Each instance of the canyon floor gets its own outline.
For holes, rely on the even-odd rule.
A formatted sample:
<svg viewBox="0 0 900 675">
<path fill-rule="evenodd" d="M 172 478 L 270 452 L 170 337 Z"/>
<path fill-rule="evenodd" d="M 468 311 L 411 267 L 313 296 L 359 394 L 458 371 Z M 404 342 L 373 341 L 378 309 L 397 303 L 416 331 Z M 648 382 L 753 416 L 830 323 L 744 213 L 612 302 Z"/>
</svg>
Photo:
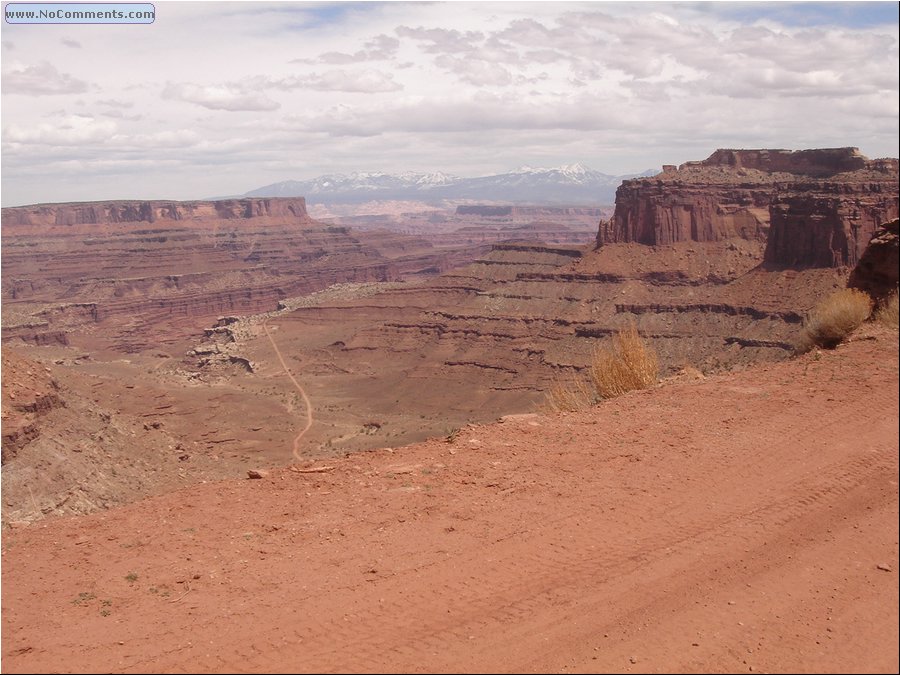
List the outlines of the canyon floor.
<svg viewBox="0 0 900 675">
<path fill-rule="evenodd" d="M 277 468 L 260 480 L 209 481 L 91 515 L 48 519 L 20 525 L 2 533 L 2 672 L 898 672 L 898 333 L 870 325 L 838 349 L 697 379 L 679 378 L 578 413 L 516 415 L 404 447 L 375 449 Z M 286 456 L 305 421 L 301 409 L 280 437 Z"/>
</svg>

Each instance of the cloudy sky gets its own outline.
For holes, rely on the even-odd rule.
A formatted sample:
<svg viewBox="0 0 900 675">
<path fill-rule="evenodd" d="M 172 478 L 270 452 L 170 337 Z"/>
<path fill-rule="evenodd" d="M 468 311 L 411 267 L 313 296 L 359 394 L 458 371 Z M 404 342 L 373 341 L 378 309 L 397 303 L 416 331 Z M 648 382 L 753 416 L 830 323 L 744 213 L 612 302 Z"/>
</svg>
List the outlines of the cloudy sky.
<svg viewBox="0 0 900 675">
<path fill-rule="evenodd" d="M 703 158 L 719 147 L 830 147 L 855 145 L 870 157 L 898 156 L 898 3 L 864 3 L 440 2 L 157 2 L 153 25 L 2 25 L 2 205 L 123 198 L 190 199 L 241 193 L 272 182 L 356 171 L 442 171 L 467 177 L 502 172 L 522 165 L 553 166 L 578 162 L 613 175 Z"/>
</svg>

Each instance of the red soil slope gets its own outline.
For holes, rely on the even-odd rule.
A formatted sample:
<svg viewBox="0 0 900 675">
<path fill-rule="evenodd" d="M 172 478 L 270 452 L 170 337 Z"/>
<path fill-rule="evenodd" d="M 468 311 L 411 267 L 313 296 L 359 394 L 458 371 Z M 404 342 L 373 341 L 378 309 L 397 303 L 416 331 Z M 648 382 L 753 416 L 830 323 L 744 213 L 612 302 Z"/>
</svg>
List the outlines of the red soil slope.
<svg viewBox="0 0 900 675">
<path fill-rule="evenodd" d="M 3 672 L 659 672 L 896 672 L 898 668 L 898 334 L 871 328 L 835 351 L 631 394 L 582 414 L 523 416 L 403 448 L 361 453 L 332 461 L 318 473 L 286 468 L 261 480 L 208 483 L 92 516 L 57 519 L 10 530 L 3 535 Z"/>
</svg>

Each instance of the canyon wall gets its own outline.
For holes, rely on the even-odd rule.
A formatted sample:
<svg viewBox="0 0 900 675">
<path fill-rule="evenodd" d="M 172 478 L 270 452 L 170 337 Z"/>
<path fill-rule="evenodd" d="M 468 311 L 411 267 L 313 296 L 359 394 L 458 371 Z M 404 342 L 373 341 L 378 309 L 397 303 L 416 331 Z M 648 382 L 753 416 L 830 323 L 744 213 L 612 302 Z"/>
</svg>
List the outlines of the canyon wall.
<svg viewBox="0 0 900 675">
<path fill-rule="evenodd" d="M 19 207 L 4 208 L 2 214 L 2 224 L 4 228 L 38 227 L 43 228 L 63 226 L 169 222 L 188 221 L 210 221 L 264 218 L 306 224 L 313 222 L 308 215 L 304 198 L 276 199 L 247 198 L 215 201 L 116 201 L 34 205 Z"/>
<path fill-rule="evenodd" d="M 616 209 L 611 221 L 601 221 L 597 239 L 598 245 L 631 242 L 656 246 L 684 241 L 713 242 L 736 238 L 766 242 L 765 264 L 782 268 L 855 266 L 878 224 L 898 216 L 898 161 L 894 159 L 867 160 L 855 147 L 796 151 L 778 150 L 718 150 L 705 160 L 667 167 L 657 176 L 624 181 L 617 192 Z"/>
<path fill-rule="evenodd" d="M 770 207 L 770 233 L 764 259 L 767 265 L 784 268 L 831 267 L 854 267 L 880 224 L 898 217 L 898 196 L 897 173 L 891 179 L 880 181 L 842 183 L 827 181 L 782 185 L 779 193 Z"/>
<path fill-rule="evenodd" d="M 892 293 L 896 293 L 900 279 L 900 219 L 895 219 L 877 228 L 869 244 L 850 276 L 847 286 L 865 291 L 881 305 Z"/>
<path fill-rule="evenodd" d="M 303 198 L 190 202 L 131 201 L 36 205 L 3 209 L 3 340 L 17 339 L 34 344 L 68 344 L 73 333 L 101 335 L 116 350 L 131 352 L 173 341 L 199 330 L 218 315 L 263 312 L 275 309 L 280 300 L 316 291 L 338 283 L 392 281 L 414 275 L 433 275 L 468 261 L 477 254 L 437 249 L 424 238 L 383 231 L 364 232 L 318 223 L 308 216 Z"/>
</svg>

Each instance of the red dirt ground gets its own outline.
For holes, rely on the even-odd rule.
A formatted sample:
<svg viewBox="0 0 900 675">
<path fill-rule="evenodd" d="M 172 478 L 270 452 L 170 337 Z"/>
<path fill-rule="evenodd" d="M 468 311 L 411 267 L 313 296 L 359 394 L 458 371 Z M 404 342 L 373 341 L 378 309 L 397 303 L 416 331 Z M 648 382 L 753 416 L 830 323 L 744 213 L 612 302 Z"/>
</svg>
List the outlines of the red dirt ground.
<svg viewBox="0 0 900 675">
<path fill-rule="evenodd" d="M 401 448 L 360 453 L 329 462 L 321 474 L 279 469 L 264 479 L 207 483 L 91 516 L 48 520 L 3 533 L 2 672 L 898 672 L 898 334 L 873 328 L 836 350 L 693 383 L 679 382 L 613 400 L 584 413 L 515 417 L 498 424 L 467 427 L 448 437 Z"/>
</svg>

